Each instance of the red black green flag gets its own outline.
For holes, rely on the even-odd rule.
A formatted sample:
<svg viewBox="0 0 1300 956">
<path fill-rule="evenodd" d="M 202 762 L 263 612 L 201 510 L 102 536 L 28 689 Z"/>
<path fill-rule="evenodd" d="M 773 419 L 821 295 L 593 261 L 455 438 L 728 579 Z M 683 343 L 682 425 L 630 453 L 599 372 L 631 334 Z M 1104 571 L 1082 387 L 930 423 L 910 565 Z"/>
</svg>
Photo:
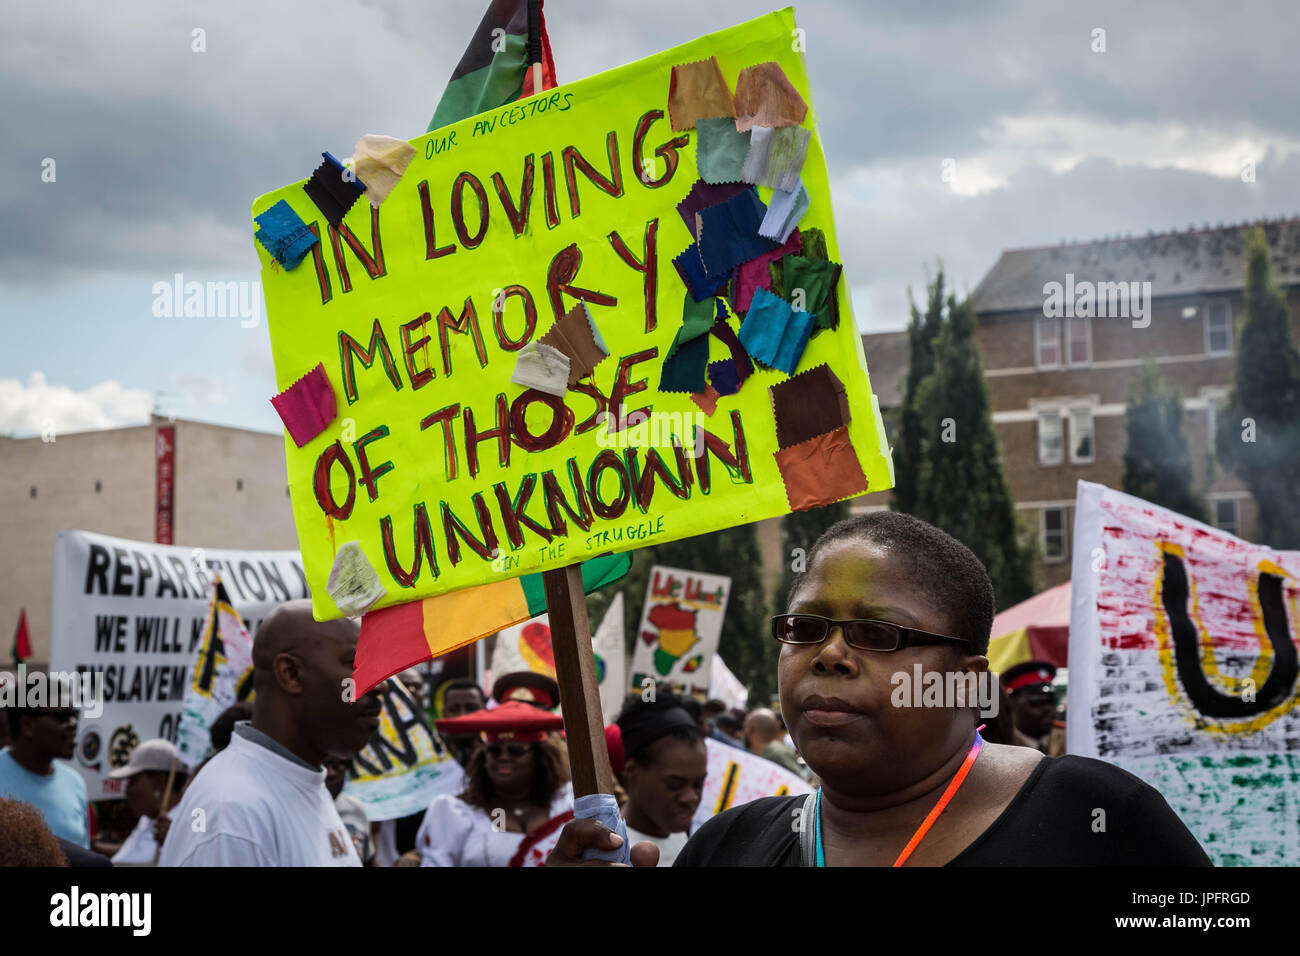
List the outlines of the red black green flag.
<svg viewBox="0 0 1300 956">
<path fill-rule="evenodd" d="M 531 64 L 540 62 L 542 66 L 541 91 L 557 86 L 549 41 L 542 12 L 542 0 L 492 0 L 447 86 L 428 127 L 431 131 L 535 93 Z"/>
</svg>

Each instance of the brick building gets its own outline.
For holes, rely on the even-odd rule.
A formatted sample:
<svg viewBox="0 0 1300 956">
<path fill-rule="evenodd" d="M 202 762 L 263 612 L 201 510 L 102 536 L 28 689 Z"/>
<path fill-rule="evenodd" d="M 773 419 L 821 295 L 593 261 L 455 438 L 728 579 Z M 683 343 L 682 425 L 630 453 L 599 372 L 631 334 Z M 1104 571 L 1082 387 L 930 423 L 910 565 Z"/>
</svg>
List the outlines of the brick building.
<svg viewBox="0 0 1300 956">
<path fill-rule="evenodd" d="M 1247 538 L 1255 536 L 1257 510 L 1243 484 L 1215 464 L 1212 437 L 1216 414 L 1231 386 L 1239 324 L 1244 314 L 1245 240 L 1250 224 L 1223 228 L 1005 251 L 970 296 L 978 321 L 977 334 L 1006 470 L 1021 519 L 1038 529 L 1043 553 L 1043 584 L 1048 587 L 1069 579 L 1075 487 L 1079 478 L 1120 488 L 1126 444 L 1125 410 L 1130 386 L 1146 360 L 1181 391 L 1195 488 L 1206 498 L 1211 523 Z M 1265 223 L 1273 277 L 1285 292 L 1297 342 L 1300 332 L 1300 219 Z M 874 336 L 863 339 L 870 368 L 876 366 Z M 1090 294 L 1094 303 L 1091 316 L 1080 315 Z"/>
<path fill-rule="evenodd" d="M 171 521 L 173 544 L 209 548 L 298 549 L 287 486 L 282 435 L 181 420 L 156 419 L 149 425 L 18 439 L 0 437 L 0 499 L 8 504 L 0 516 L 0 638 L 4 640 L 2 666 L 8 666 L 8 643 L 22 606 L 26 609 L 33 645 L 32 667 L 44 666 L 49 660 L 53 557 L 56 532 L 63 529 L 76 529 L 153 542 L 158 521 L 158 451 L 170 436 L 173 471 Z"/>
</svg>

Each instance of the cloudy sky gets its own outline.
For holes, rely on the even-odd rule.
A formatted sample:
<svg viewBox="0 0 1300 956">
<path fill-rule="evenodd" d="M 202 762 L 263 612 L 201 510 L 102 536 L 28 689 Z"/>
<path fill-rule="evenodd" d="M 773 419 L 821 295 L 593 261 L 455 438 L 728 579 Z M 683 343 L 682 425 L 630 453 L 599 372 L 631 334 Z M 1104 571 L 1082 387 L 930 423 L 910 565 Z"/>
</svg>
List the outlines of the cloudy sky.
<svg viewBox="0 0 1300 956">
<path fill-rule="evenodd" d="M 153 407 L 178 416 L 273 431 L 280 425 L 267 400 L 275 388 L 265 321 L 156 317 L 152 287 L 180 273 L 189 281 L 252 281 L 258 272 L 248 216 L 252 198 L 302 177 L 323 148 L 345 157 L 361 132 L 419 135 L 487 0 L 207 2 L 136 0 L 129 4 L 58 1 L 9 8 L 0 37 L 0 70 L 5 134 L 0 142 L 0 434 L 32 435 L 48 423 L 61 431 L 143 422 Z M 797 6 L 831 179 L 839 237 L 859 324 L 867 331 L 899 329 L 907 322 L 907 288 L 920 289 L 939 259 L 959 291 L 973 289 L 1002 249 L 1300 214 L 1300 59 L 1293 48 L 1300 16 L 1294 1 L 1233 3 L 1019 0 L 969 4 L 810 0 Z M 772 0 L 550 0 L 545 7 L 559 79 L 574 81 L 775 9 Z M 193 52 L 194 29 L 203 29 L 206 51 Z"/>
</svg>

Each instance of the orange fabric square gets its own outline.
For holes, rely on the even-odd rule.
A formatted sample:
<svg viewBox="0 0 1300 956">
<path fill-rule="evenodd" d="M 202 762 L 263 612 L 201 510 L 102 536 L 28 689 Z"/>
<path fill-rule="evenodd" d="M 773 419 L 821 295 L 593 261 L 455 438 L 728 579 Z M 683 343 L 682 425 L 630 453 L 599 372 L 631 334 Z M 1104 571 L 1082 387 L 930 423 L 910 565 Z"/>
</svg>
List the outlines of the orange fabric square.
<svg viewBox="0 0 1300 956">
<path fill-rule="evenodd" d="M 846 425 L 799 444 L 776 452 L 775 456 L 792 510 L 801 511 L 835 502 L 867 491 L 868 483 L 849 438 L 848 429 Z"/>
</svg>

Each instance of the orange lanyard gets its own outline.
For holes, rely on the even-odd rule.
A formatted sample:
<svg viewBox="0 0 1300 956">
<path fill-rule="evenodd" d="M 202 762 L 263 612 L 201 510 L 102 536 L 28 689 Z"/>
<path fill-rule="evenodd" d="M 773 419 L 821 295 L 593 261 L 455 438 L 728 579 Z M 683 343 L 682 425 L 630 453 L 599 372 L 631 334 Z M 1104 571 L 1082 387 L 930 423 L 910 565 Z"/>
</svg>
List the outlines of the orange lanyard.
<svg viewBox="0 0 1300 956">
<path fill-rule="evenodd" d="M 892 866 L 899 867 L 903 865 L 929 831 L 960 788 L 976 759 L 983 743 L 982 738 L 977 729 L 974 743 L 956 774 L 936 804 L 918 828 Z M 819 788 L 817 800 L 816 841 L 816 866 L 825 867 L 823 850 L 820 805 L 821 793 Z"/>
</svg>

